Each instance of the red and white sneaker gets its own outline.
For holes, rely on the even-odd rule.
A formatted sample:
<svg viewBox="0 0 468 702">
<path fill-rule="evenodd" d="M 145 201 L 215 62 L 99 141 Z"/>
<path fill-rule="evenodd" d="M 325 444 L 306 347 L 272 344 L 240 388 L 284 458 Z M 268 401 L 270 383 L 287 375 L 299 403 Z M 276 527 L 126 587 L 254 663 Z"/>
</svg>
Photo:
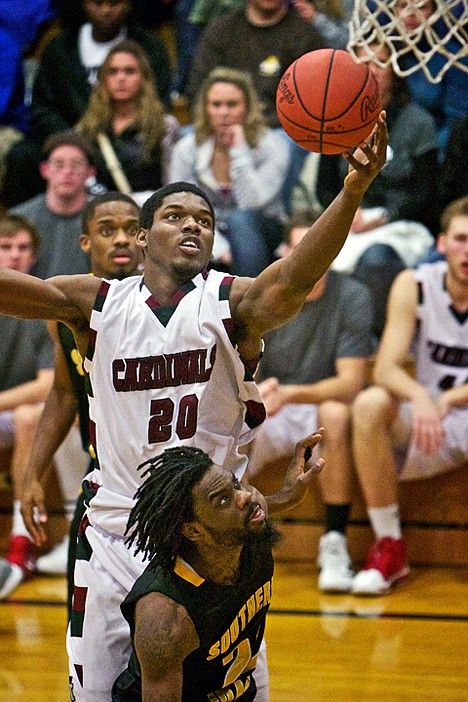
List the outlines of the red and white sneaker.
<svg viewBox="0 0 468 702">
<path fill-rule="evenodd" d="M 10 539 L 6 559 L 9 563 L 18 565 L 23 571 L 25 578 L 29 577 L 36 571 L 36 548 L 34 543 L 26 536 L 12 536 Z"/>
<path fill-rule="evenodd" d="M 354 576 L 352 586 L 352 593 L 364 595 L 379 595 L 388 593 L 395 584 L 407 577 L 409 570 L 406 558 L 406 547 L 403 539 L 394 539 L 390 537 L 384 537 L 375 541 L 369 550 L 364 568 Z"/>
<path fill-rule="evenodd" d="M 0 601 L 9 596 L 18 585 L 34 573 L 36 561 L 35 556 L 35 545 L 28 537 L 22 536 L 11 536 L 9 543 L 8 550 L 6 558 L 0 558 Z"/>
</svg>

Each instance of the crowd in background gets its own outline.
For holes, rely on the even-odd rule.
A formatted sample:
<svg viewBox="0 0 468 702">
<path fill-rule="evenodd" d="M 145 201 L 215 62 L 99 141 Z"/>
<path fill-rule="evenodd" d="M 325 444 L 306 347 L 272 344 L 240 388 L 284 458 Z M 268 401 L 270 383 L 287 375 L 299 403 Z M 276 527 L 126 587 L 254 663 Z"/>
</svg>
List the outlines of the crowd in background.
<svg viewBox="0 0 468 702">
<path fill-rule="evenodd" d="M 346 49 L 353 2 L 297 0 L 167 0 L 149 3 L 137 0 L 25 0 L 21 3 L 0 0 L 0 207 L 5 213 L 27 217 L 42 236 L 42 248 L 31 260 L 31 272 L 43 278 L 61 273 L 89 272 L 89 264 L 79 245 L 81 211 L 95 194 L 116 190 L 129 194 L 141 205 L 151 192 L 173 179 L 194 182 L 207 193 L 215 208 L 218 228 L 214 255 L 216 266 L 238 275 L 255 276 L 284 252 L 283 232 L 296 217 L 314 217 L 332 201 L 341 188 L 347 163 L 340 157 L 311 155 L 292 142 L 280 128 L 275 109 L 276 88 L 284 69 L 305 52 L 327 47 Z M 354 220 L 348 240 L 324 289 L 348 289 L 356 295 L 357 319 L 367 307 L 373 328 L 339 331 L 348 335 L 344 351 L 335 350 L 330 375 L 342 373 L 332 367 L 342 355 L 367 358 L 374 352 L 384 329 L 389 291 L 397 274 L 421 263 L 443 259 L 446 252 L 436 245 L 442 212 L 451 202 L 467 196 L 468 73 L 452 66 L 439 84 L 430 83 L 420 69 L 405 79 L 373 60 L 368 63 L 379 81 L 389 129 L 387 163 L 371 187 Z M 343 532 L 350 509 L 345 498 L 341 510 L 330 508 L 328 531 Z M 363 385 L 359 379 L 350 396 L 331 396 L 349 405 Z M 396 3 L 410 29 L 414 18 L 407 10 L 408 2 Z M 286 383 L 316 383 L 300 373 Z M 345 557 L 343 581 L 351 588 L 349 564 Z M 386 49 L 375 45 L 375 56 L 387 59 Z M 264 397 L 278 396 L 278 387 L 269 386 Z M 435 3 L 425 2 L 422 11 L 431 14 Z M 280 373 L 265 367 L 264 377 Z M 353 367 L 360 379 L 363 369 Z"/>
</svg>

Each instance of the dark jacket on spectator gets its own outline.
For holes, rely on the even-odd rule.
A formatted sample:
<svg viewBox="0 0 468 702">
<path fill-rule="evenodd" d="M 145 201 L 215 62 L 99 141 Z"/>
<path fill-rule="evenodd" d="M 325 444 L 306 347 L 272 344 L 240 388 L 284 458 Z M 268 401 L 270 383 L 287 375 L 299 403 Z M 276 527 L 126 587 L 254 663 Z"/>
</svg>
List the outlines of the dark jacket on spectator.
<svg viewBox="0 0 468 702">
<path fill-rule="evenodd" d="M 81 63 L 78 48 L 78 29 L 66 29 L 50 40 L 44 51 L 34 86 L 31 108 L 31 133 L 41 145 L 50 134 L 72 128 L 86 109 L 91 89 L 87 79 L 86 71 Z M 170 104 L 171 72 L 170 60 L 163 41 L 152 32 L 133 24 L 128 24 L 127 37 L 138 42 L 146 52 L 157 80 L 158 93 L 163 103 L 169 108 Z"/>
</svg>

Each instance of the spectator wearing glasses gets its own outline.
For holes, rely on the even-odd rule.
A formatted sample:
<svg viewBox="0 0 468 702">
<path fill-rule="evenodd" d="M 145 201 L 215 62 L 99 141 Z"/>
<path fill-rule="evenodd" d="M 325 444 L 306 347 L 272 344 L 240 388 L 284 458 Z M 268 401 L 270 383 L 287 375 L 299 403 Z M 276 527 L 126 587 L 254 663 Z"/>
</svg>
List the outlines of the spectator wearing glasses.
<svg viewBox="0 0 468 702">
<path fill-rule="evenodd" d="M 96 173 L 92 162 L 92 153 L 86 141 L 79 135 L 67 131 L 51 136 L 46 142 L 44 148 L 44 159 L 40 165 L 40 174 L 46 182 L 46 191 L 12 208 L 11 213 L 24 216 L 36 226 L 40 233 L 43 243 L 41 250 L 30 273 L 44 279 L 52 276 L 64 274 L 87 273 L 91 270 L 87 255 L 80 248 L 81 222 L 81 213 L 87 201 L 86 181 Z"/>
</svg>

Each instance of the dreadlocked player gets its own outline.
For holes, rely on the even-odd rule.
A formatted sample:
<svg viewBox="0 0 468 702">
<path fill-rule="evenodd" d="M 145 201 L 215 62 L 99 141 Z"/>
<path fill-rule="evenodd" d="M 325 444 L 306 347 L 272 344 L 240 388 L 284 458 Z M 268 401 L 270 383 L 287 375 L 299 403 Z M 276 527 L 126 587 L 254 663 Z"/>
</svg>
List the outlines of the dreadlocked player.
<svg viewBox="0 0 468 702">
<path fill-rule="evenodd" d="M 207 454 L 198 448 L 181 447 L 168 449 L 161 455 L 142 464 L 146 480 L 136 494 L 137 501 L 131 512 L 127 527 L 128 543 L 151 560 L 120 608 L 130 625 L 133 649 L 128 667 L 114 683 L 112 702 L 205 702 L 209 700 L 233 700 L 250 702 L 256 695 L 255 667 L 270 602 L 273 570 L 272 548 L 279 534 L 267 518 L 267 501 L 254 487 L 240 482 L 231 471 L 213 463 Z M 304 455 L 307 448 L 315 445 L 322 436 L 317 433 L 298 443 L 288 471 L 290 480 L 302 482 L 304 492 L 312 475 L 323 467 L 323 458 L 304 474 Z"/>
</svg>

